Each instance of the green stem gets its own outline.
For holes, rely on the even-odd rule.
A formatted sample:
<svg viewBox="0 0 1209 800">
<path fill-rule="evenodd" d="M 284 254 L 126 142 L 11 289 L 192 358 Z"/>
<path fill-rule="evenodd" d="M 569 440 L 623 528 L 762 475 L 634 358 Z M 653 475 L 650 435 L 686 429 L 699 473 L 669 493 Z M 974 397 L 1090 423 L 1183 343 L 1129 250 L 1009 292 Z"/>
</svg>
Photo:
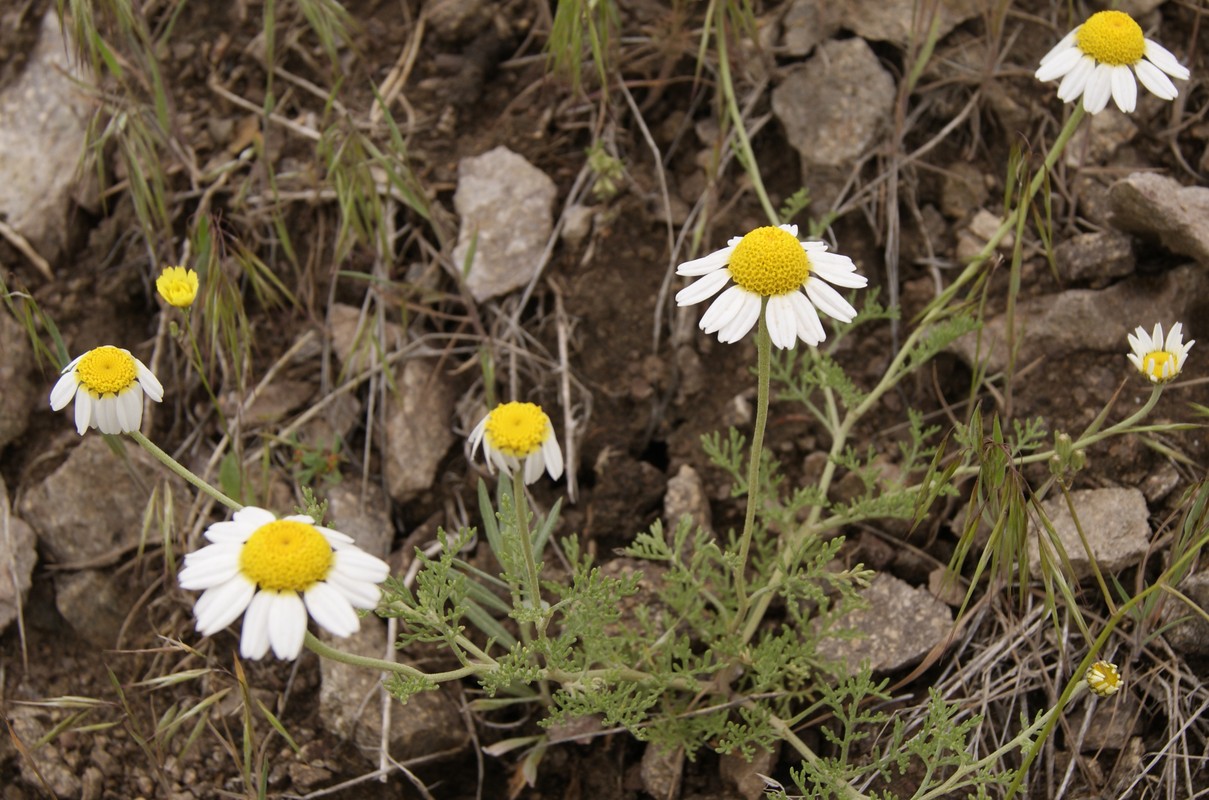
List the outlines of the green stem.
<svg viewBox="0 0 1209 800">
<path fill-rule="evenodd" d="M 173 472 L 206 494 L 235 511 L 241 510 L 244 506 L 226 495 L 193 473 L 152 442 L 139 431 L 131 431 L 127 434 L 147 451 L 160 461 Z"/>
<path fill-rule="evenodd" d="M 762 298 L 757 333 L 758 379 L 757 408 L 751 446 L 747 486 L 747 505 L 744 525 L 739 544 L 739 558 L 735 578 L 735 582 L 738 604 L 736 613 L 732 621 L 732 630 L 743 624 L 749 605 L 745 575 L 748 563 L 750 547 L 754 532 L 756 512 L 760 499 L 760 468 L 769 401 L 770 359 L 771 346 L 766 317 L 768 298 Z"/>
<path fill-rule="evenodd" d="M 526 573 L 526 587 L 527 601 L 535 615 L 541 615 L 534 624 L 539 638 L 544 640 L 547 618 L 542 613 L 542 603 L 539 573 L 532 545 L 532 533 L 529 526 L 529 516 L 523 479 L 523 466 L 512 475 L 513 487 L 513 504 L 516 515 L 516 529 L 520 538 Z"/>
<path fill-rule="evenodd" d="M 472 676 L 492 669 L 491 665 L 483 664 L 471 664 L 455 670 L 436 673 L 426 673 L 409 665 L 370 657 L 356 655 L 332 648 L 307 631 L 304 640 L 306 647 L 321 657 L 334 661 L 376 671 L 391 672 L 409 677 L 420 678 L 436 683 L 446 682 Z"/>
</svg>

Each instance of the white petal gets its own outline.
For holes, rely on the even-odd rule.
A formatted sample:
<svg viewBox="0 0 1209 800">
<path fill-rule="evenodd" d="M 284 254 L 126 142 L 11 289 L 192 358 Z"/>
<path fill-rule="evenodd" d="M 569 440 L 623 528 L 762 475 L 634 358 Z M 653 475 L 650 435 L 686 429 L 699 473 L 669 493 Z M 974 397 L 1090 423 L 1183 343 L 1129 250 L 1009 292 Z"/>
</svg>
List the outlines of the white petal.
<svg viewBox="0 0 1209 800">
<path fill-rule="evenodd" d="M 868 283 L 867 277 L 852 270 L 838 269 L 830 262 L 820 260 L 816 257 L 811 260 L 811 273 L 816 276 L 830 283 L 847 288 L 864 288 Z"/>
<path fill-rule="evenodd" d="M 153 401 L 158 402 L 162 401 L 163 393 L 163 386 L 153 373 L 138 359 L 134 359 L 136 371 L 136 377 L 143 390 Z"/>
<path fill-rule="evenodd" d="M 257 660 L 262 658 L 267 654 L 269 647 L 269 620 L 274 593 L 262 591 L 253 598 L 244 617 L 241 635 L 240 652 L 242 657 Z"/>
<path fill-rule="evenodd" d="M 301 597 L 293 591 L 271 593 L 268 629 L 270 644 L 274 653 L 279 659 L 288 660 L 296 659 L 301 649 L 307 628 L 307 612 Z"/>
<path fill-rule="evenodd" d="M 741 307 L 744 295 L 748 292 L 735 284 L 726 290 L 714 300 L 703 315 L 699 323 L 700 329 L 707 334 L 712 334 L 730 322 Z"/>
<path fill-rule="evenodd" d="M 797 238 L 798 234 L 798 224 L 780 224 L 778 227 L 782 230 Z"/>
<path fill-rule="evenodd" d="M 1149 92 L 1164 100 L 1171 100 L 1178 96 L 1178 90 L 1167 76 L 1149 61 L 1143 60 L 1134 65 L 1134 69 L 1137 75 L 1138 79 Z"/>
<path fill-rule="evenodd" d="M 547 471 L 551 477 L 556 480 L 562 476 L 564 465 L 562 452 L 556 437 L 552 432 L 542 444 L 542 451 Z"/>
<path fill-rule="evenodd" d="M 1133 73 L 1128 66 L 1115 66 L 1110 68 L 1112 98 L 1120 110 L 1126 113 L 1132 113 L 1136 106 L 1137 84 Z"/>
<path fill-rule="evenodd" d="M 676 294 L 675 299 L 678 306 L 684 306 L 696 304 L 716 294 L 730 279 L 730 272 L 724 268 L 705 275 L 681 290 Z"/>
<path fill-rule="evenodd" d="M 1047 61 L 1043 59 L 1040 66 L 1035 73 L 1036 79 L 1045 82 L 1055 80 L 1068 74 L 1079 62 L 1084 54 L 1078 49 L 1072 47 L 1056 53 L 1050 51 L 1054 57 Z"/>
<path fill-rule="evenodd" d="M 795 347 L 798 338 L 797 333 L 798 326 L 790 295 L 781 295 L 769 297 L 766 309 L 766 322 L 770 338 L 773 345 L 782 349 L 791 349 Z M 800 292 L 795 290 L 792 294 L 800 295 Z"/>
<path fill-rule="evenodd" d="M 312 522 L 312 526 L 322 535 L 326 538 L 328 542 L 334 546 L 353 544 L 355 540 L 348 535 L 323 526 L 315 525 Z"/>
<path fill-rule="evenodd" d="M 744 290 L 741 296 L 741 305 L 730 322 L 719 330 L 718 335 L 719 342 L 732 343 L 737 341 L 747 334 L 758 321 L 761 308 L 761 297 Z"/>
<path fill-rule="evenodd" d="M 726 266 L 734 249 L 734 246 L 728 246 L 697 259 L 681 263 L 677 268 L 676 273 L 682 276 L 697 276 L 706 274 Z"/>
<path fill-rule="evenodd" d="M 817 309 L 842 322 L 851 322 L 857 312 L 837 291 L 822 281 L 810 279 L 805 285 L 806 294 Z"/>
<path fill-rule="evenodd" d="M 342 637 L 347 637 L 358 631 L 360 626 L 356 612 L 345 596 L 338 590 L 323 582 L 318 582 L 304 593 L 305 605 L 312 618 L 322 627 L 333 634 Z"/>
<path fill-rule="evenodd" d="M 544 460 L 541 455 L 540 449 L 525 458 L 523 464 L 523 482 L 527 485 L 531 484 L 537 480 L 545 470 Z"/>
<path fill-rule="evenodd" d="M 1041 60 L 1040 64 L 1044 66 L 1062 53 L 1073 49 L 1078 52 L 1074 46 L 1074 42 L 1079 28 L 1077 27 L 1062 38 Z"/>
<path fill-rule="evenodd" d="M 95 401 L 93 412 L 98 430 L 104 434 L 116 434 L 121 432 L 117 424 L 115 409 L 115 396 L 107 394 Z"/>
<path fill-rule="evenodd" d="M 789 296 L 797 323 L 797 335 L 807 344 L 813 346 L 817 345 L 825 339 L 825 331 L 815 309 L 806 296 L 798 291 Z"/>
<path fill-rule="evenodd" d="M 1070 102 L 1078 98 L 1084 91 L 1088 80 L 1093 73 L 1096 65 L 1095 60 L 1089 56 L 1083 55 L 1073 69 L 1065 75 L 1057 90 L 1057 96 L 1064 102 Z"/>
<path fill-rule="evenodd" d="M 74 370 L 61 375 L 52 390 L 50 397 L 51 409 L 57 411 L 65 407 L 76 393 L 80 383 L 78 375 Z"/>
<path fill-rule="evenodd" d="M 1182 323 L 1178 322 L 1172 327 L 1165 340 L 1165 344 L 1164 349 L 1170 352 L 1177 352 L 1182 341 Z"/>
<path fill-rule="evenodd" d="M 338 573 L 350 579 L 367 583 L 378 584 L 385 580 L 390 574 L 390 567 L 385 561 L 357 548 L 347 548 L 335 552 L 333 558 L 333 565 L 332 572 Z"/>
<path fill-rule="evenodd" d="M 381 599 L 381 590 L 378 585 L 350 578 L 334 571 L 324 580 L 330 585 L 342 592 L 352 605 L 362 609 L 371 610 L 377 607 Z"/>
<path fill-rule="evenodd" d="M 1128 359 L 1140 372 L 1143 368 L 1142 358 L 1138 354 L 1132 352 L 1126 355 Z"/>
<path fill-rule="evenodd" d="M 82 435 L 87 431 L 89 427 L 94 425 L 92 417 L 92 408 L 93 404 L 91 396 L 86 388 L 82 388 L 76 393 L 75 408 L 75 420 L 78 433 Z"/>
<path fill-rule="evenodd" d="M 1165 73 L 1178 79 L 1187 80 L 1190 75 L 1189 69 L 1181 64 L 1171 52 L 1157 43 L 1147 39 L 1144 43 L 1144 57 Z"/>
<path fill-rule="evenodd" d="M 1100 113 L 1106 107 L 1111 94 L 1111 82 L 1112 66 L 1105 64 L 1098 64 L 1089 78 L 1083 93 L 1083 105 L 1086 112 L 1093 115 Z"/>
<path fill-rule="evenodd" d="M 208 545 L 186 556 L 183 567 L 178 577 L 178 584 L 185 590 L 198 590 L 207 589 L 230 580 L 239 574 L 239 560 L 242 553 L 242 544 L 234 544 Z"/>
<path fill-rule="evenodd" d="M 115 408 L 119 425 L 123 432 L 137 431 L 140 427 L 142 414 L 142 398 L 143 394 L 137 385 L 116 396 Z"/>
<path fill-rule="evenodd" d="M 255 592 L 255 586 L 240 574 L 225 583 L 206 590 L 195 604 L 194 609 L 197 630 L 207 636 L 224 629 L 240 616 L 248 606 Z"/>
</svg>

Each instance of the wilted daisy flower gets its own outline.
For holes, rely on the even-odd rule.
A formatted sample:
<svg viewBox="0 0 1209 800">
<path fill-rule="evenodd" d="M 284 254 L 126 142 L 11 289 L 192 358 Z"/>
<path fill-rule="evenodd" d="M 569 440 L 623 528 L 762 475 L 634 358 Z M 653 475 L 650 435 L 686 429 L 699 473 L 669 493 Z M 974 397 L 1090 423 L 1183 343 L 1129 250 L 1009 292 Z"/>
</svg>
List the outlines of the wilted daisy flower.
<svg viewBox="0 0 1209 800">
<path fill-rule="evenodd" d="M 196 628 L 204 636 L 215 634 L 244 614 L 240 650 L 244 658 L 261 659 L 271 647 L 278 659 L 296 659 L 301 649 L 307 628 L 307 611 L 321 627 L 342 638 L 359 631 L 359 619 L 355 609 L 375 609 L 380 599 L 379 585 L 390 574 L 388 564 L 354 546 L 350 537 L 317 524 L 305 514 L 277 519 L 270 511 L 248 506 L 235 513 L 232 520 L 211 524 L 204 536 L 213 543 L 186 556 L 178 581 L 183 589 L 204 591 L 195 604 Z"/>
<path fill-rule="evenodd" d="M 815 308 L 842 322 L 850 322 L 858 312 L 828 283 L 847 288 L 860 288 L 867 285 L 867 278 L 856 273 L 851 258 L 827 252 L 826 243 L 798 241 L 796 225 L 758 227 L 744 236 L 730 239 L 726 247 L 700 258 L 680 264 L 676 271 L 681 276 L 702 276 L 676 294 L 676 303 L 681 306 L 696 304 L 713 296 L 731 280 L 734 284 L 713 301 L 698 324 L 706 334 L 718 333 L 719 342 L 736 342 L 749 332 L 759 319 L 762 299 L 767 298 L 767 327 L 772 343 L 781 348 L 793 348 L 798 338 L 810 345 L 818 345 L 827 337 Z"/>
<path fill-rule="evenodd" d="M 1097 661 L 1087 670 L 1086 679 L 1089 689 L 1095 694 L 1101 697 L 1108 697 L 1118 692 L 1121 686 L 1121 680 L 1119 671 L 1116 665 L 1106 661 Z"/>
<path fill-rule="evenodd" d="M 169 266 L 164 269 L 156 281 L 156 289 L 163 299 L 171 305 L 180 308 L 186 308 L 192 305 L 197 294 L 199 286 L 198 274 L 193 270 L 178 266 Z"/>
<path fill-rule="evenodd" d="M 144 393 L 155 402 L 162 401 L 163 387 L 151 371 L 127 350 L 111 346 L 102 346 L 77 357 L 64 368 L 50 395 L 50 403 L 53 410 L 61 410 L 75 397 L 75 419 L 78 432 L 81 436 L 91 427 L 98 429 L 108 435 L 136 431 L 141 427 Z"/>
<path fill-rule="evenodd" d="M 558 479 L 563 473 L 563 457 L 549 418 L 537 404 L 524 402 L 501 403 L 477 424 L 470 434 L 472 456 L 482 443 L 488 468 L 497 467 L 505 474 L 512 475 L 520 469 L 523 461 L 523 479 L 526 484 L 532 483 L 546 470 L 552 479 Z"/>
<path fill-rule="evenodd" d="M 1127 335 L 1132 352 L 1127 355 L 1131 363 L 1153 383 L 1165 383 L 1175 378 L 1181 370 L 1187 355 L 1195 340 L 1183 344 L 1182 337 L 1182 323 L 1177 322 L 1164 340 L 1162 324 L 1156 324 L 1152 333 L 1148 334 L 1140 325 L 1134 333 Z"/>
<path fill-rule="evenodd" d="M 1062 78 L 1057 94 L 1066 103 L 1083 96 L 1083 108 L 1092 115 L 1105 109 L 1110 95 L 1122 112 L 1131 113 L 1136 107 L 1137 86 L 1134 76 L 1153 94 L 1165 100 L 1173 100 L 1179 93 L 1168 76 L 1186 80 L 1190 71 L 1180 64 L 1174 55 L 1157 43 L 1145 38 L 1139 25 L 1125 12 L 1110 10 L 1097 12 L 1065 36 L 1041 61 L 1035 76 L 1043 82 Z"/>
</svg>

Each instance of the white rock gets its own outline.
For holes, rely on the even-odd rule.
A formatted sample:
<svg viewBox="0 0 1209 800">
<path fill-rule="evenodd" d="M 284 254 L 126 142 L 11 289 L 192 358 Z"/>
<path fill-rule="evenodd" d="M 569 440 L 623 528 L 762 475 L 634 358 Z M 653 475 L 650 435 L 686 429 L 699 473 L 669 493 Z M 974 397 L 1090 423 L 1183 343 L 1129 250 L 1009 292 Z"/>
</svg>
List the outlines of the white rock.
<svg viewBox="0 0 1209 800">
<path fill-rule="evenodd" d="M 553 227 L 553 205 L 556 195 L 555 183 L 543 172 L 506 147 L 500 146 L 480 156 L 463 159 L 459 166 L 459 177 L 454 203 L 461 220 L 459 239 L 452 256 L 454 267 L 461 273 L 474 243 L 474 257 L 465 279 L 467 288 L 478 302 L 510 292 L 526 285 L 534 276 Z"/>
<path fill-rule="evenodd" d="M 922 587 L 914 587 L 886 573 L 879 573 L 862 595 L 869 607 L 850 612 L 836 621 L 836 627 L 854 629 L 861 636 L 851 640 L 828 640 L 823 646 L 829 656 L 845 661 L 851 671 L 867 660 L 873 672 L 890 672 L 904 668 L 917 662 L 950 633 L 953 620 L 951 609 Z"/>
<path fill-rule="evenodd" d="M 1114 573 L 1138 563 L 1148 550 L 1151 532 L 1146 501 L 1140 490 L 1131 487 L 1075 491 L 1071 493 L 1072 502 L 1092 554 L 1102 573 Z M 1064 498 L 1060 495 L 1051 497 L 1042 503 L 1042 508 L 1053 526 L 1069 559 L 1077 579 L 1090 576 L 1092 572 L 1089 558 Z M 1034 522 L 1029 531 L 1029 565 L 1033 574 L 1037 574 L 1041 563 L 1037 543 L 1037 536 L 1048 536 L 1046 531 Z"/>
<path fill-rule="evenodd" d="M 0 93 L 0 216 L 29 242 L 44 259 L 54 262 L 67 242 L 68 212 L 74 201 L 90 205 L 93 192 L 93 171 L 79 169 L 86 145 L 86 129 L 93 106 L 74 80 L 90 81 L 69 53 L 74 49 L 52 8 L 43 17 L 41 34 L 20 77 Z"/>
</svg>

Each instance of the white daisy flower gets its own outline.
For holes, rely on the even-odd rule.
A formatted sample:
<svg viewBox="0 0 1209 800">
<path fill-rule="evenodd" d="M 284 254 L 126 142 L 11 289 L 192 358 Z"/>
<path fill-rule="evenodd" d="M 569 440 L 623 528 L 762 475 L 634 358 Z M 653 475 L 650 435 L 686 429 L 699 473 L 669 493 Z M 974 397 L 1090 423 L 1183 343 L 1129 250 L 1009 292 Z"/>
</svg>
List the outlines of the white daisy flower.
<svg viewBox="0 0 1209 800">
<path fill-rule="evenodd" d="M 842 322 L 851 322 L 857 312 L 830 284 L 848 288 L 861 288 L 867 285 L 867 277 L 857 274 L 851 258 L 828 252 L 826 243 L 798 241 L 796 225 L 758 227 L 744 236 L 731 238 L 725 248 L 677 266 L 677 274 L 701 278 L 676 293 L 678 306 L 694 305 L 713 296 L 729 282 L 734 281 L 707 309 L 698 325 L 707 334 L 718 333 L 719 342 L 736 342 L 749 332 L 759 319 L 762 299 L 767 298 L 767 327 L 772 343 L 781 348 L 793 348 L 799 338 L 809 345 L 817 345 L 827 337 L 815 308 Z"/>
<path fill-rule="evenodd" d="M 501 403 L 476 425 L 469 437 L 472 456 L 482 444 L 488 468 L 498 467 L 503 473 L 511 476 L 523 467 L 524 484 L 532 484 L 545 470 L 555 481 L 563 474 L 563 456 L 549 418 L 537 404 L 524 402 Z"/>
<path fill-rule="evenodd" d="M 315 524 L 309 516 L 301 515 L 278 519 L 270 511 L 248 506 L 234 514 L 232 520 L 212 524 L 204 535 L 212 544 L 187 555 L 178 579 L 182 589 L 204 591 L 195 604 L 196 629 L 205 637 L 224 629 L 243 613 L 240 653 L 244 658 L 261 659 L 271 647 L 278 659 L 296 659 L 305 639 L 308 612 L 323 629 L 343 638 L 360 630 L 356 609 L 375 609 L 380 599 L 380 584 L 390 574 L 387 563 L 357 548 L 347 535 Z"/>
<path fill-rule="evenodd" d="M 1097 12 L 1065 36 L 1041 61 L 1035 77 L 1044 82 L 1062 78 L 1057 94 L 1063 102 L 1070 102 L 1082 96 L 1084 109 L 1091 114 L 1097 114 L 1105 108 L 1110 97 L 1123 112 L 1130 113 L 1135 110 L 1137 93 L 1136 77 L 1146 89 L 1161 99 L 1172 101 L 1179 93 L 1168 76 L 1186 81 L 1190 73 L 1171 52 L 1144 36 L 1141 27 L 1125 12 L 1109 10 Z"/>
<path fill-rule="evenodd" d="M 1120 690 L 1122 682 L 1118 667 L 1113 663 L 1101 660 L 1094 663 L 1088 670 L 1085 677 L 1090 690 L 1099 697 L 1106 698 L 1115 694 Z"/>
<path fill-rule="evenodd" d="M 50 403 L 53 410 L 62 410 L 74 397 L 76 429 L 81 436 L 90 428 L 97 428 L 106 435 L 137 431 L 141 427 L 144 393 L 155 402 L 161 402 L 164 388 L 151 371 L 127 350 L 111 346 L 102 346 L 89 351 L 70 362 L 63 370 L 50 395 Z"/>
<path fill-rule="evenodd" d="M 1177 377 L 1195 340 L 1184 343 L 1182 339 L 1182 323 L 1176 322 L 1164 339 L 1162 324 L 1156 324 L 1150 335 L 1140 326 L 1127 337 L 1132 351 L 1127 356 L 1131 363 L 1153 383 L 1166 383 Z"/>
</svg>

